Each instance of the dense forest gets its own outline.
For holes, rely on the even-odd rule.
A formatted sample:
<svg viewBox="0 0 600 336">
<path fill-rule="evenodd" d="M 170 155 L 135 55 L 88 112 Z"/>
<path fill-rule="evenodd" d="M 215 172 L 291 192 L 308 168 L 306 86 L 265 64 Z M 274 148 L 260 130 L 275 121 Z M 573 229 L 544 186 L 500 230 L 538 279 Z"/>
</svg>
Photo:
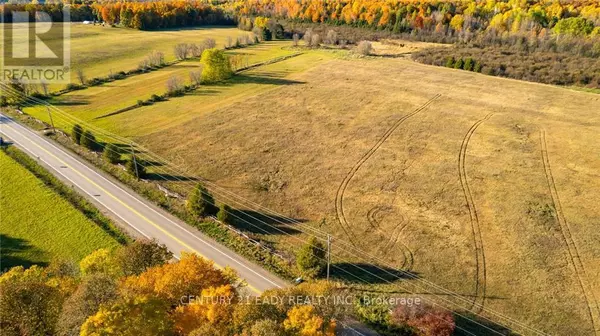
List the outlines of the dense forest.
<svg viewBox="0 0 600 336">
<path fill-rule="evenodd" d="M 29 17 L 32 22 L 36 17 L 35 12 L 42 11 L 49 14 L 53 22 L 63 22 L 66 18 L 63 10 L 68 6 L 70 21 L 79 22 L 86 20 L 93 20 L 95 16 L 93 7 L 88 4 L 81 4 L 65 5 L 62 3 L 46 3 L 42 4 L 36 3 L 31 3 L 27 4 L 21 3 L 7 3 L 0 6 L 0 16 L 1 14 L 4 22 L 12 22 L 12 13 L 16 11 L 26 11 L 30 13 Z"/>
<path fill-rule="evenodd" d="M 263 17 L 280 22 L 289 36 L 295 33 L 302 34 L 307 30 L 325 37 L 332 28 L 340 38 L 350 43 L 366 40 L 376 40 L 394 38 L 454 44 L 454 48 L 428 48 L 413 55 L 414 59 L 423 63 L 463 69 L 464 62 L 468 64 L 466 69 L 492 75 L 559 85 L 575 85 L 600 89 L 600 2 L 587 0 L 577 1 L 542 0 L 536 1 L 512 0 L 505 1 L 411 0 L 345 0 L 331 1 L 261 0 L 239 1 L 229 0 L 223 6 L 231 13 L 237 13 L 240 28 L 250 30 L 255 23 L 252 18 Z"/>
<path fill-rule="evenodd" d="M 119 24 L 136 29 L 150 29 L 220 23 L 232 23 L 230 16 L 243 17 L 265 16 L 272 18 L 337 25 L 346 25 L 400 33 L 423 31 L 439 34 L 459 35 L 464 38 L 487 30 L 505 36 L 512 34 L 523 33 L 542 37 L 549 34 L 594 37 L 600 36 L 600 3 L 595 0 L 570 1 L 552 0 L 529 1 L 525 0 L 420 0 L 335 0 L 331 1 L 311 0 L 228 0 L 217 1 L 195 0 L 175 1 L 133 2 L 127 1 L 96 1 L 70 5 L 71 21 L 98 19 L 108 24 Z M 4 6 L 5 22 L 10 22 L 10 10 L 46 10 L 59 22 L 62 18 L 60 14 L 63 5 L 59 3 L 32 4 L 8 4 Z"/>
<path fill-rule="evenodd" d="M 331 1 L 309 0 L 300 1 L 294 0 L 255 0 L 241 1 L 226 1 L 225 7 L 236 14 L 253 16 L 257 15 L 317 23 L 328 23 L 338 25 L 348 25 L 393 31 L 398 33 L 420 30 L 442 33 L 452 32 L 470 34 L 490 29 L 499 34 L 526 32 L 533 34 L 548 34 L 549 29 L 559 34 L 566 34 L 582 36 L 600 36 L 600 2 L 593 0 L 570 1 L 548 0 L 533 1 L 517 0 L 500 1 L 492 0 L 483 1 L 399 0 L 341 0 Z"/>
<path fill-rule="evenodd" d="M 451 33 L 467 35 L 489 30 L 498 34 L 527 33 L 544 36 L 551 31 L 557 34 L 594 37 L 600 36 L 600 3 L 595 0 L 565 1 L 557 0 L 540 0 L 536 1 L 518 0 L 337 0 L 330 1 L 312 0 L 229 0 L 216 1 L 196 0 L 175 1 L 132 2 L 128 1 L 97 1 L 69 5 L 73 22 L 83 19 L 99 19 L 109 24 L 120 23 L 126 26 L 139 29 L 216 23 L 229 19 L 224 10 L 237 17 L 252 16 L 262 16 L 306 22 L 346 25 L 392 31 L 398 33 L 416 31 L 428 31 L 438 33 Z M 44 10 L 51 13 L 54 19 L 61 20 L 60 11 L 63 5 L 59 3 L 32 4 L 5 4 L 4 9 L 9 23 L 11 10 Z"/>
<path fill-rule="evenodd" d="M 70 14 L 70 21 L 79 22 L 86 20 L 102 22 L 109 25 L 118 24 L 125 27 L 144 30 L 160 29 L 191 26 L 224 24 L 233 25 L 234 21 L 232 16 L 226 14 L 222 8 L 211 5 L 204 1 L 165 1 L 143 2 L 115 1 L 117 2 L 97 2 L 68 5 L 50 3 L 46 4 L 9 4 L 0 9 L 6 22 L 12 22 L 11 11 L 27 11 L 31 13 L 30 19 L 34 20 L 34 11 L 44 11 L 50 14 L 54 22 L 63 22 L 63 7 L 68 6 Z"/>
</svg>

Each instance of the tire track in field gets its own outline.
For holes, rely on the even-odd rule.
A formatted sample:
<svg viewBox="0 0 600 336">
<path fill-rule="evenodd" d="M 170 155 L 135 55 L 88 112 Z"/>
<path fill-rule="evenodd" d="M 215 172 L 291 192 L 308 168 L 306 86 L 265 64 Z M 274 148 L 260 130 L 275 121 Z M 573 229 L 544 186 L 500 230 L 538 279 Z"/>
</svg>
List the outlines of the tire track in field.
<svg viewBox="0 0 600 336">
<path fill-rule="evenodd" d="M 404 121 L 422 111 L 437 99 L 441 97 L 441 94 L 437 94 L 412 112 L 400 118 L 387 130 L 374 146 L 361 157 L 343 179 L 336 193 L 335 208 L 338 221 L 344 232 L 353 245 L 357 245 L 349 223 L 344 213 L 343 202 L 344 194 L 350 181 L 356 173 L 361 167 L 381 146 Z"/>
<path fill-rule="evenodd" d="M 403 215 L 399 214 L 401 220 L 393 227 L 391 234 L 386 233 L 379 225 L 380 221 L 377 217 L 381 212 L 390 208 L 382 206 L 376 206 L 367 212 L 367 219 L 371 226 L 380 233 L 384 237 L 389 235 L 389 239 L 383 247 L 383 250 L 388 250 L 398 243 L 400 243 L 403 255 L 403 262 L 400 269 L 410 271 L 414 263 L 414 258 L 412 250 L 405 244 L 401 241 L 399 241 L 399 237 L 402 231 L 409 223 Z"/>
<path fill-rule="evenodd" d="M 554 207 L 562 236 L 565 242 L 568 256 L 574 267 L 578 280 L 586 301 L 588 313 L 596 335 L 600 335 L 600 308 L 596 297 L 590 284 L 583 264 L 580 257 L 578 248 L 572 236 L 570 226 L 565 217 L 558 192 L 555 183 L 552 172 L 547 148 L 546 135 L 546 131 L 542 128 L 540 131 L 540 137 L 541 153 L 544 171 L 551 197 Z"/>
<path fill-rule="evenodd" d="M 472 305 L 470 309 L 477 313 L 483 311 L 486 291 L 486 269 L 485 256 L 483 242 L 478 215 L 468 180 L 466 169 L 466 154 L 471 137 L 480 125 L 491 117 L 491 113 L 474 123 L 467 132 L 463 139 L 458 156 L 458 169 L 460 182 L 469 212 L 471 228 L 475 250 L 476 265 L 475 284 L 475 293 Z"/>
</svg>

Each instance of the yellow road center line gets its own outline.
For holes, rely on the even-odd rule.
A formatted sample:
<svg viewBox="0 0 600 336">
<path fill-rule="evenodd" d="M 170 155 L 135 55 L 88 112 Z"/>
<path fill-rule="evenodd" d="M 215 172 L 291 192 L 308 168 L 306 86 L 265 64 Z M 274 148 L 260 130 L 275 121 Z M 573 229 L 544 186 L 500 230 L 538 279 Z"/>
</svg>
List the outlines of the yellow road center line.
<svg viewBox="0 0 600 336">
<path fill-rule="evenodd" d="M 24 138 L 28 141 L 46 153 L 62 163 L 65 166 L 69 168 L 90 183 L 105 193 L 135 214 L 168 236 L 172 239 L 186 248 L 206 259 L 211 260 L 216 267 L 221 270 L 224 268 L 203 254 L 182 241 L 151 220 L 146 217 L 125 203 L 117 197 L 103 188 L 79 171 L 68 164 L 64 161 L 53 154 L 41 146 L 29 139 L 25 137 Z M 262 293 L 261 291 L 249 284 L 247 285 L 250 289 L 258 294 Z"/>
</svg>

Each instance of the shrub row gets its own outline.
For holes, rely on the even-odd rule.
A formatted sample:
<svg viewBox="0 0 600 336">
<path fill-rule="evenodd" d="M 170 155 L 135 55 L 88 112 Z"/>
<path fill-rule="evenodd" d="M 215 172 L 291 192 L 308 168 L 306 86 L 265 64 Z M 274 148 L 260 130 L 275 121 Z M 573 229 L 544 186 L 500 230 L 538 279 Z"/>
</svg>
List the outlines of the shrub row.
<svg viewBox="0 0 600 336">
<path fill-rule="evenodd" d="M 70 92 L 84 89 L 88 87 L 98 86 L 102 84 L 124 79 L 130 76 L 139 74 L 146 73 L 157 70 L 165 66 L 174 64 L 177 62 L 173 62 L 169 64 L 165 64 L 158 66 L 151 66 L 143 68 L 137 68 L 132 70 L 115 72 L 103 77 L 95 77 L 89 80 L 84 80 L 84 84 L 78 83 L 71 83 L 67 84 L 65 88 L 59 91 L 53 93 L 54 96 L 65 94 Z"/>
<path fill-rule="evenodd" d="M 532 52 L 516 51 L 512 48 L 500 47 L 469 47 L 460 45 L 451 48 L 447 47 L 437 47 L 424 49 L 412 55 L 413 59 L 419 62 L 432 65 L 445 66 L 476 71 L 475 67 L 479 63 L 481 73 L 490 75 L 555 85 L 577 86 L 591 88 L 600 88 L 600 59 L 557 52 Z M 474 67 L 470 69 L 470 65 L 465 68 L 468 59 Z M 474 58 L 478 60 L 473 63 Z"/>
</svg>

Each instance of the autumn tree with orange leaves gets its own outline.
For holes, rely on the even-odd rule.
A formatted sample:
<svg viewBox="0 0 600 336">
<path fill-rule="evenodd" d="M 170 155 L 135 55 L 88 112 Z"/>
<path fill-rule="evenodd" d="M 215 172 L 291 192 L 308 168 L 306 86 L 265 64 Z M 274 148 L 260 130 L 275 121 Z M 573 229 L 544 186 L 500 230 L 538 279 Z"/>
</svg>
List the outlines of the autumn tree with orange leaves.
<svg viewBox="0 0 600 336">
<path fill-rule="evenodd" d="M 173 261 L 165 246 L 153 241 L 138 241 L 113 250 L 101 249 L 84 258 L 80 265 L 82 272 L 71 262 L 54 262 L 46 268 L 35 266 L 28 269 L 16 267 L 0 275 L 0 326 L 6 334 L 24 334 L 81 335 L 85 336 L 108 335 L 137 336 L 141 335 L 242 336 L 332 336 L 347 317 L 353 315 L 353 301 L 342 304 L 332 301 L 310 302 L 314 298 L 352 297 L 349 290 L 329 282 L 311 282 L 292 287 L 269 290 L 257 296 L 249 296 L 243 283 L 231 269 L 217 269 L 214 263 L 193 253 L 183 253 L 178 261 Z M 437 315 L 431 317 L 426 310 L 420 310 L 416 315 L 395 313 L 394 318 L 420 330 L 431 332 L 444 332 L 443 326 L 431 324 L 432 319 L 441 316 L 452 323 L 451 315 Z"/>
</svg>

